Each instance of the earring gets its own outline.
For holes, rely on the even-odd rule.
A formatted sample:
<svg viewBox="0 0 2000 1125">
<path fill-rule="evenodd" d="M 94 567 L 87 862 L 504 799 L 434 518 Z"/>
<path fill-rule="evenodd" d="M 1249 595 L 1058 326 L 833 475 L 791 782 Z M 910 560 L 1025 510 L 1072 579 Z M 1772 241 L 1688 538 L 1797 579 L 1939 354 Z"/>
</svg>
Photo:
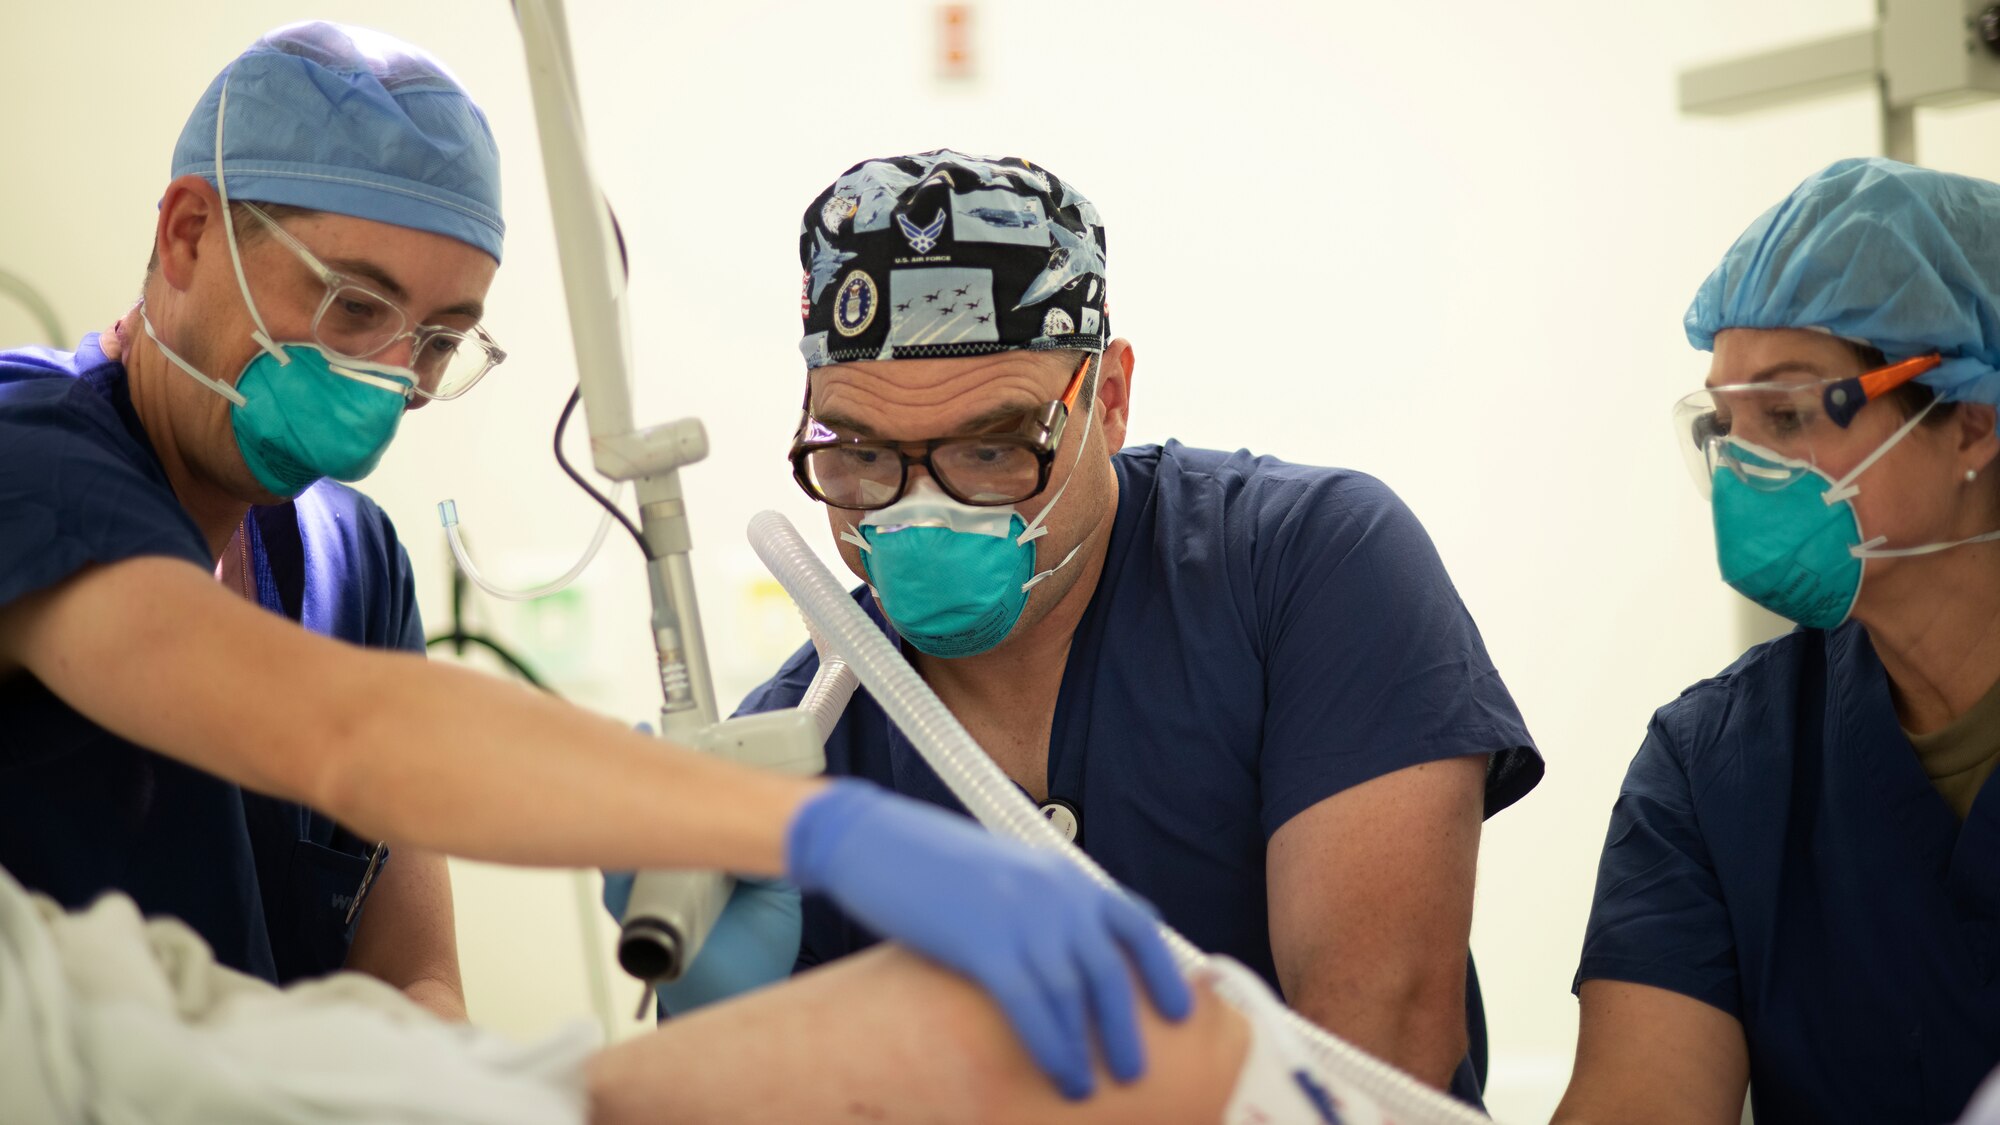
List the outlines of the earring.
<svg viewBox="0 0 2000 1125">
<path fill-rule="evenodd" d="M 1967 483 L 1969 483 L 1975 480 L 1978 472 L 1970 469 L 1965 472 L 1965 479 Z"/>
</svg>

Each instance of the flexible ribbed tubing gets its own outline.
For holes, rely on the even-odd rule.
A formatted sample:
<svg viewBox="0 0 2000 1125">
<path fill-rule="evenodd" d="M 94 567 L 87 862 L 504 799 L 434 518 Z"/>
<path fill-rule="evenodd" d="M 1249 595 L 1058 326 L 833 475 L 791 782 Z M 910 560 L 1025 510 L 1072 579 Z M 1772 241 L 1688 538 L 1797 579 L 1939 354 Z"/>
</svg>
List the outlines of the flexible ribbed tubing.
<svg viewBox="0 0 2000 1125">
<path fill-rule="evenodd" d="M 967 809 L 991 830 L 1034 846 L 1058 850 L 1101 885 L 1117 886 L 1091 858 L 1064 838 L 978 745 L 812 551 L 785 516 L 765 510 L 750 521 L 749 538 L 754 550 L 803 611 L 824 659 L 830 654 L 841 658 Z M 1376 1101 L 1384 1112 L 1407 1125 L 1491 1125 L 1487 1118 L 1289 1012 L 1292 1024 L 1327 1074 L 1349 1088 Z M 1160 930 L 1176 961 L 1188 972 L 1199 966 L 1206 955 L 1163 922 Z"/>
<path fill-rule="evenodd" d="M 839 657 L 826 655 L 824 644 L 816 637 L 815 646 L 821 650 L 820 666 L 797 707 L 812 715 L 816 723 L 820 743 L 825 744 L 860 682 L 850 665 Z"/>
</svg>

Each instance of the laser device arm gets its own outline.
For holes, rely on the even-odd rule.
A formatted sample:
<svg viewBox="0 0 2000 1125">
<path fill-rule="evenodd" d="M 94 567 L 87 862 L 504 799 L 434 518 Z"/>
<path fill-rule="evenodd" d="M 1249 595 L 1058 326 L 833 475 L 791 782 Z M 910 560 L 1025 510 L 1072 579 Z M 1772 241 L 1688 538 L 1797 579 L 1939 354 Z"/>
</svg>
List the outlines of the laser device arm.
<svg viewBox="0 0 2000 1125">
<path fill-rule="evenodd" d="M 707 438 L 698 419 L 685 419 L 642 430 L 634 429 L 630 389 L 630 330 L 625 308 L 625 274 L 611 215 L 591 173 L 562 0 L 516 0 L 557 238 L 583 406 L 596 469 L 613 480 L 632 482 L 637 493 L 653 609 L 651 623 L 663 695 L 658 731 L 662 737 L 697 746 L 718 719 L 689 559 L 690 531 L 678 470 L 707 456 Z M 618 955 L 627 971 L 651 984 L 677 979 L 692 960 L 730 893 L 726 877 L 702 872 L 646 872 L 637 878 L 625 916 Z"/>
</svg>

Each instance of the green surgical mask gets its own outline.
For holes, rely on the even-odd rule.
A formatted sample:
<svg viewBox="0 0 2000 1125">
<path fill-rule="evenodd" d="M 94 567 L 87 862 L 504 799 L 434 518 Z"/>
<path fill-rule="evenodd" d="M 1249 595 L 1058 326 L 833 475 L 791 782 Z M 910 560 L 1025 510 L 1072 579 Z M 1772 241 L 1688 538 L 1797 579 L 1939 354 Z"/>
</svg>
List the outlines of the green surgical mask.
<svg viewBox="0 0 2000 1125">
<path fill-rule="evenodd" d="M 1832 629 L 1847 620 L 1861 591 L 1865 560 L 1930 554 L 1971 543 L 2000 539 L 2000 530 L 1960 540 L 1903 548 L 1884 548 L 1885 537 L 1865 538 L 1853 500 L 1861 491 L 1855 481 L 1920 423 L 1934 404 L 1934 399 L 1840 480 L 1834 480 L 1813 464 L 1737 439 L 1729 439 L 1729 456 L 1713 470 L 1711 495 L 1719 568 L 1725 581 L 1751 601 L 1807 628 Z"/>
<path fill-rule="evenodd" d="M 926 479 L 894 506 L 867 514 L 858 532 L 842 536 L 860 547 L 864 570 L 886 616 L 902 638 L 927 655 L 950 658 L 974 655 L 990 650 L 1011 632 L 1022 612 L 1035 576 L 1035 546 L 1020 515 L 1010 508 L 980 508 L 956 503 Z"/>
<path fill-rule="evenodd" d="M 896 504 L 866 513 L 859 528 L 851 527 L 839 537 L 860 549 L 864 571 L 886 616 L 902 638 L 925 654 L 948 659 L 976 655 L 993 649 L 1011 633 L 1023 612 L 1031 589 L 1069 564 L 1083 547 L 1081 540 L 1054 567 L 1037 572 L 1036 541 L 1047 533 L 1045 522 L 1060 501 L 1089 442 L 1096 400 L 1093 393 L 1081 427 L 1076 430 L 1070 476 L 1032 521 L 1025 521 L 1013 507 L 972 506 L 955 501 L 928 479 L 919 480 Z"/>
<path fill-rule="evenodd" d="M 238 448 L 260 486 L 273 495 L 291 498 L 324 476 L 343 481 L 357 481 L 373 471 L 396 432 L 418 376 L 408 368 L 332 357 L 314 343 L 273 344 L 256 332 L 261 351 L 248 362 L 233 386 L 204 374 L 162 342 L 142 308 L 142 327 L 168 360 L 231 403 L 231 421 Z"/>
<path fill-rule="evenodd" d="M 1747 483 L 1726 465 L 1714 470 L 1711 496 L 1718 562 L 1722 578 L 1743 596 L 1777 615 L 1811 628 L 1830 629 L 1845 621 L 1861 588 L 1863 561 L 1853 553 L 1862 542 L 1858 517 L 1850 499 L 1828 500 L 1837 484 L 1812 465 L 1738 443 L 1737 458 L 1754 467 L 1789 470 L 1794 474 L 1783 487 L 1766 491 Z"/>
</svg>

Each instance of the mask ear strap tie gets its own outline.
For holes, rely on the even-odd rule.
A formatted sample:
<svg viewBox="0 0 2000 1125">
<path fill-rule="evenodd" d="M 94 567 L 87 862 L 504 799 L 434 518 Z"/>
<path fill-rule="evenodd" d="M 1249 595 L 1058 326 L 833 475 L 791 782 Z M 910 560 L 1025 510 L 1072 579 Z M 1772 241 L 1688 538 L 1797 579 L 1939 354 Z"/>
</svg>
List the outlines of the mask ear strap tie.
<svg viewBox="0 0 2000 1125">
<path fill-rule="evenodd" d="M 1068 485 L 1074 478 L 1074 462 L 1071 472 L 1050 502 L 1044 506 L 1026 526 L 1023 532 L 1016 540 L 1017 545 L 1027 545 L 1047 534 L 1048 530 L 1043 521 L 1060 500 Z"/>
<path fill-rule="evenodd" d="M 1084 544 L 1080 542 L 1054 567 L 1032 577 L 1022 584 L 1021 590 L 1025 593 L 1060 570 L 1070 562 L 1082 548 Z"/>
<path fill-rule="evenodd" d="M 229 87 L 229 75 L 225 74 L 218 99 L 215 145 L 215 173 L 226 236 L 226 243 L 238 285 L 255 327 L 251 335 L 254 341 L 282 365 L 289 365 L 290 357 L 272 339 L 250 292 L 240 256 L 224 175 L 224 127 Z"/>
<path fill-rule="evenodd" d="M 1854 481 L 1911 432 L 1936 405 L 1939 400 L 1934 398 L 1895 431 L 1892 435 L 1828 490 L 1823 497 L 1829 505 L 1851 498 L 1860 492 Z"/>
<path fill-rule="evenodd" d="M 1955 541 L 1935 543 L 1906 548 L 1878 549 L 1887 537 L 1880 537 L 1850 549 L 1850 553 L 1857 558 L 1897 558 L 1923 556 L 1970 544 L 2000 540 L 2000 531 L 1994 531 Z"/>
<path fill-rule="evenodd" d="M 1069 474 L 1056 494 L 1036 515 L 1016 540 L 1017 544 L 1026 545 L 1048 533 L 1044 521 L 1060 500 L 1069 483 L 1075 479 L 1076 469 L 1089 442 L 1097 397 L 1097 384 L 1102 362 L 1102 353 L 1098 353 L 1091 376 L 1090 399 Z M 1021 590 L 1025 593 L 1059 571 L 1075 558 L 1089 537 L 1072 547 L 1057 565 L 1033 576 L 1022 584 Z"/>
<path fill-rule="evenodd" d="M 143 301 L 140 310 L 142 329 L 166 359 L 205 386 L 238 407 L 247 406 L 247 399 L 234 387 L 204 374 L 165 344 L 156 332 L 143 306 Z"/>
<path fill-rule="evenodd" d="M 1018 545 L 1027 545 L 1047 534 L 1044 521 L 1060 500 L 1070 482 L 1075 479 L 1075 469 L 1080 464 L 1083 452 L 1089 441 L 1097 398 L 1097 389 L 1103 354 L 1099 353 L 1090 376 L 1090 399 L 1070 471 L 1057 493 L 1036 515 L 1016 541 Z M 1028 587 L 1052 574 L 1064 564 L 1058 566 L 1030 580 Z M 1076 552 L 1073 548 L 1069 556 L 1065 556 L 1064 563 Z"/>
</svg>

